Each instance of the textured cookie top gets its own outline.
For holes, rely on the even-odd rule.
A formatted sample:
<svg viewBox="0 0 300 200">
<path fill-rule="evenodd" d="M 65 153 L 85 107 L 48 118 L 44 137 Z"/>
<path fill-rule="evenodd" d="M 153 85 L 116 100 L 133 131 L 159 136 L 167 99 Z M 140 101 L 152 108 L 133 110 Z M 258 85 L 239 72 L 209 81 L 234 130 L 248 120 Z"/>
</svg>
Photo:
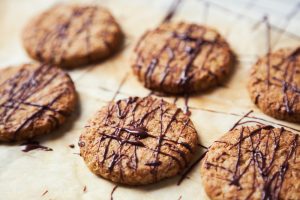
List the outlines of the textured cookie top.
<svg viewBox="0 0 300 200">
<path fill-rule="evenodd" d="M 186 167 L 192 156 L 198 142 L 196 130 L 189 118 L 178 108 L 173 104 L 168 103 L 160 99 L 155 99 L 151 97 L 140 98 L 136 97 L 130 97 L 130 98 L 111 103 L 100 110 L 93 119 L 91 119 L 85 129 L 84 133 L 81 135 L 79 143 L 81 155 L 90 169 L 95 173 L 113 181 L 126 184 L 137 185 L 151 183 L 177 174 Z"/>
<path fill-rule="evenodd" d="M 300 138 L 298 134 L 295 134 L 282 128 L 275 128 L 271 126 L 254 126 L 252 127 L 243 127 L 237 128 L 229 132 L 212 144 L 202 164 L 201 169 L 202 178 L 206 192 L 212 199 L 229 200 L 233 199 L 240 200 L 244 199 L 259 200 L 265 200 L 270 199 L 274 200 L 283 199 L 299 199 L 300 195 Z"/>
<path fill-rule="evenodd" d="M 182 23 L 164 23 L 154 30 L 146 32 L 139 41 L 135 48 L 132 67 L 134 72 L 147 88 L 167 93 L 187 93 L 196 92 L 208 88 L 221 82 L 229 72 L 232 59 L 231 53 L 228 45 L 218 32 L 210 28 L 194 24 Z"/>
<path fill-rule="evenodd" d="M 76 95 L 74 86 L 72 81 L 68 75 L 60 69 L 56 67 L 44 64 L 24 64 L 23 66 L 7 68 L 0 70 L 0 141 L 10 141 L 15 140 L 28 139 L 34 136 L 46 133 L 63 123 L 65 119 L 71 112 L 74 108 L 76 101 Z"/>
<path fill-rule="evenodd" d="M 271 53 L 260 59 L 258 61 L 252 68 L 250 80 L 248 85 L 248 89 L 252 100 L 262 111 L 276 118 L 291 121 L 300 121 L 300 57 L 300 47 L 295 49 L 282 49 L 275 52 Z"/>
<path fill-rule="evenodd" d="M 31 57 L 40 61 L 57 64 L 63 67 L 73 67 L 91 62 L 106 57 L 112 53 L 120 43 L 122 34 L 118 24 L 108 10 L 98 6 L 76 5 L 58 5 L 33 18 L 23 31 L 23 43 L 25 48 Z"/>
</svg>

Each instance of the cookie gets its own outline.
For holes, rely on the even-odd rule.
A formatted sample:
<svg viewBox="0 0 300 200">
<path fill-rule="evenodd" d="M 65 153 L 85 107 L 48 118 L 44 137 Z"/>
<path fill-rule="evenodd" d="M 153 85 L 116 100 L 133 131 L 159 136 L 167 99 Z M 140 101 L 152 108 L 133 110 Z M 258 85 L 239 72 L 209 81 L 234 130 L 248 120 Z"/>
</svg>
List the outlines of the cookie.
<svg viewBox="0 0 300 200">
<path fill-rule="evenodd" d="M 53 7 L 34 18 L 25 26 L 22 37 L 24 46 L 29 55 L 33 58 L 42 62 L 51 63 L 66 68 L 70 68 L 94 62 L 102 59 L 112 54 L 119 47 L 122 40 L 122 32 L 119 26 L 109 11 L 102 7 L 87 5 L 78 5 L 58 5 Z"/>
<path fill-rule="evenodd" d="M 229 46 L 219 33 L 213 29 L 201 25 L 184 23 L 185 22 L 175 23 L 168 22 L 151 31 L 146 32 L 141 38 L 135 47 L 132 62 L 133 72 L 144 85 L 146 87 L 153 90 L 165 93 L 177 94 L 186 93 L 191 93 L 201 91 L 221 83 L 229 73 L 233 59 Z"/>
<path fill-rule="evenodd" d="M 173 104 L 168 103 L 161 99 L 152 98 L 148 96 L 144 98 L 134 97 L 113 102 L 101 109 L 88 123 L 79 139 L 80 153 L 88 167 L 96 174 L 101 176 L 114 182 L 131 185 L 141 185 L 156 182 L 162 179 L 174 176 L 181 172 L 189 163 L 196 148 L 198 142 L 197 133 L 189 117 Z"/>
<path fill-rule="evenodd" d="M 207 193 L 210 198 L 216 200 L 229 200 L 233 199 L 240 200 L 248 199 L 255 200 L 270 199 L 274 200 L 293 199 L 299 199 L 300 195 L 300 184 L 299 180 L 300 176 L 300 138 L 298 134 L 295 134 L 283 128 L 275 128 L 271 126 L 264 125 L 260 126 L 240 127 L 229 132 L 211 145 L 201 165 L 202 182 Z"/>
<path fill-rule="evenodd" d="M 293 122 L 300 122 L 300 47 L 294 49 L 288 48 L 279 50 L 269 54 L 259 59 L 257 63 L 252 68 L 248 88 L 249 93 L 252 100 L 263 112 L 275 118 Z"/>
<path fill-rule="evenodd" d="M 10 141 L 23 140 L 48 133 L 65 122 L 65 120 L 71 113 L 74 109 L 76 102 L 76 94 L 73 82 L 72 81 L 68 74 L 67 74 L 57 67 L 46 64 L 31 63 L 15 67 L 6 68 L 0 70 L 0 141 Z"/>
</svg>

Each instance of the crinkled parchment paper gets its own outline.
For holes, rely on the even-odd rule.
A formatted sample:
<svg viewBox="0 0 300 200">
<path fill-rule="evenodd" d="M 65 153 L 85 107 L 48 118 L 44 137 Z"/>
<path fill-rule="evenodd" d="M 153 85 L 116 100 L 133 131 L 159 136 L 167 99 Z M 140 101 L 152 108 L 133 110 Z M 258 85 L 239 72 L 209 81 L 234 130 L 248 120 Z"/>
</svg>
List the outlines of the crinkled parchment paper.
<svg viewBox="0 0 300 200">
<path fill-rule="evenodd" d="M 87 66 L 69 72 L 75 83 L 80 99 L 78 110 L 67 124 L 47 136 L 38 139 L 42 144 L 54 150 L 49 152 L 37 150 L 26 153 L 22 152 L 19 144 L 0 144 L 0 199 L 92 199 L 109 200 L 115 184 L 96 176 L 90 172 L 78 154 L 79 150 L 77 144 L 79 136 L 87 120 L 102 106 L 114 98 L 119 99 L 134 95 L 141 96 L 147 96 L 150 91 L 144 88 L 132 74 L 129 61 L 132 50 L 137 40 L 145 30 L 153 28 L 160 24 L 173 0 L 100 0 L 98 1 L 80 1 L 86 3 L 93 3 L 108 7 L 118 20 L 126 36 L 124 47 L 120 52 L 98 64 Z M 296 1 L 264 0 L 257 1 L 249 0 L 230 0 L 222 1 L 186 0 L 181 2 L 172 20 L 194 22 L 215 27 L 228 41 L 236 55 L 237 63 L 231 77 L 223 86 L 189 98 L 188 104 L 192 113 L 191 117 L 197 129 L 201 144 L 208 146 L 232 127 L 234 123 L 250 110 L 255 110 L 252 115 L 300 129 L 299 125 L 277 121 L 263 114 L 251 103 L 246 88 L 246 83 L 251 65 L 261 56 L 267 52 L 268 39 L 267 35 L 266 22 L 262 22 L 263 16 L 267 16 L 271 25 L 271 35 L 270 42 L 273 50 L 283 47 L 300 45 L 300 11 Z M 34 15 L 49 7 L 62 2 L 57 0 L 0 0 L 0 67 L 31 61 L 22 47 L 20 36 L 21 31 L 27 21 Z M 113 194 L 113 199 L 128 199 L 132 200 L 151 199 L 206 199 L 202 185 L 198 163 L 179 187 L 177 183 L 180 176 L 147 186 L 139 187 L 130 187 L 118 186 Z M 184 107 L 184 98 L 180 97 L 177 102 L 177 106 Z M 173 102 L 175 97 L 165 97 L 167 101 Z M 203 150 L 197 153 L 196 158 L 202 154 Z M 70 148 L 69 144 L 75 144 L 75 148 Z"/>
</svg>

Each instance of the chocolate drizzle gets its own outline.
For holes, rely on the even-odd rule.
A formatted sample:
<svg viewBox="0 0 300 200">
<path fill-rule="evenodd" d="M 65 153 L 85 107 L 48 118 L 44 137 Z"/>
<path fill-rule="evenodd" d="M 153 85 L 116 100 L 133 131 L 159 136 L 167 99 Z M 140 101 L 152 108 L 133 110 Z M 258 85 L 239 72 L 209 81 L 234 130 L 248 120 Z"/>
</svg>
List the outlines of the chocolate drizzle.
<svg viewBox="0 0 300 200">
<path fill-rule="evenodd" d="M 185 104 L 184 109 L 184 113 L 189 116 L 191 116 L 191 112 L 189 108 L 188 102 L 189 98 L 190 97 L 186 94 L 184 98 L 184 102 Z"/>
<path fill-rule="evenodd" d="M 41 196 L 45 196 L 48 192 L 48 190 L 45 190 Z"/>
<path fill-rule="evenodd" d="M 110 172 L 112 172 L 117 164 L 121 179 L 123 175 L 123 166 L 125 162 L 127 166 L 130 166 L 133 170 L 137 170 L 138 166 L 141 164 L 139 158 L 142 155 L 138 155 L 139 149 L 144 149 L 152 153 L 148 160 L 144 161 L 143 165 L 148 166 L 153 177 L 156 181 L 159 167 L 163 164 L 160 158 L 165 157 L 169 157 L 169 168 L 177 164 L 180 168 L 184 168 L 188 164 L 186 152 L 193 152 L 193 147 L 181 139 L 184 129 L 190 128 L 194 129 L 190 124 L 189 119 L 180 122 L 178 116 L 181 111 L 179 108 L 174 111 L 171 111 L 163 100 L 157 100 L 150 97 L 146 97 L 144 98 L 131 98 L 113 103 L 109 105 L 106 115 L 101 123 L 102 131 L 99 130 L 99 137 L 96 144 L 101 150 L 101 158 L 97 157 L 99 165 L 107 165 Z M 179 134 L 177 139 L 169 137 L 167 133 L 169 132 L 174 122 L 183 124 L 181 130 L 177 130 Z M 156 134 L 151 134 L 149 129 L 153 130 L 152 123 L 154 119 L 159 121 L 155 130 L 161 130 Z M 120 146 L 113 149 L 111 149 L 116 143 Z M 126 152 L 132 149 L 133 153 L 129 154 Z M 139 113 L 141 108 L 143 108 L 143 113 Z M 109 131 L 104 131 L 106 126 Z M 150 143 L 149 145 L 150 140 L 155 143 Z"/>
<path fill-rule="evenodd" d="M 145 163 L 145 165 L 150 166 L 156 167 L 162 164 L 162 162 L 160 161 L 156 161 L 158 162 L 151 162 Z"/>
<path fill-rule="evenodd" d="M 114 186 L 111 192 L 110 199 L 111 200 L 113 200 L 113 195 L 116 190 L 118 187 L 118 185 Z"/>
<path fill-rule="evenodd" d="M 188 170 L 185 170 L 185 171 L 181 176 L 177 183 L 178 187 L 183 181 L 183 180 L 187 178 L 187 176 L 194 168 L 205 156 L 207 154 L 208 150 L 205 150 L 204 153 L 202 153 L 198 159 L 190 165 L 191 166 L 186 169 Z"/>
<path fill-rule="evenodd" d="M 205 39 L 204 35 L 206 34 L 207 30 L 205 27 L 192 24 L 187 25 L 183 23 L 179 23 L 176 28 L 179 30 L 172 31 L 164 24 L 153 31 L 145 33 L 141 38 L 136 47 L 135 50 L 137 57 L 134 68 L 139 77 L 139 79 L 144 81 L 146 87 L 168 93 L 188 93 L 195 92 L 198 88 L 189 87 L 189 83 L 193 80 L 195 75 L 199 72 L 205 72 L 209 78 L 219 84 L 218 75 L 207 67 L 207 63 L 218 55 L 214 53 L 216 49 L 226 45 L 218 35 L 213 39 Z M 144 46 L 147 45 L 147 38 L 159 34 L 165 34 L 166 36 L 165 43 L 155 51 L 154 55 L 146 55 L 143 51 Z M 194 66 L 194 61 L 200 54 L 205 54 L 201 66 Z M 159 81 L 153 85 L 153 74 L 154 74 L 160 77 L 160 81 Z M 179 66 L 175 61 L 179 59 L 185 62 Z M 169 82 L 172 78 L 172 84 L 169 88 L 166 84 L 167 78 Z M 156 68 L 164 69 L 161 73 L 155 71 L 162 71 Z M 204 45 L 208 50 L 203 50 Z M 166 62 L 163 58 L 167 58 Z"/>
<path fill-rule="evenodd" d="M 58 117 L 66 117 L 70 115 L 70 112 L 65 109 L 57 109 L 53 106 L 61 98 L 71 92 L 70 90 L 61 86 L 56 86 L 55 91 L 50 90 L 53 93 L 43 94 L 43 89 L 53 84 L 66 76 L 63 72 L 50 65 L 41 64 L 37 67 L 28 64 L 19 69 L 16 74 L 0 84 L 1 101 L 0 102 L 0 125 L 4 125 L 5 129 L 9 130 L 12 134 L 10 140 L 15 140 L 18 136 L 19 132 L 24 129 L 28 129 L 33 126 L 36 120 L 42 117 L 46 117 L 47 121 L 52 125 L 52 128 L 56 128 L 61 123 Z M 15 118 L 20 118 L 20 123 L 13 125 Z M 21 119 L 19 115 L 24 112 L 28 109 L 28 113 L 24 114 L 24 118 Z M 40 94 L 40 96 L 36 96 Z"/>
<path fill-rule="evenodd" d="M 94 58 L 90 56 L 91 46 L 91 36 L 92 38 L 91 28 L 97 16 L 102 12 L 106 13 L 107 12 L 100 7 L 94 6 L 74 6 L 63 12 L 63 16 L 57 14 L 56 10 L 61 8 L 58 6 L 53 8 L 44 14 L 55 16 L 58 23 L 52 25 L 47 27 L 47 31 L 43 26 L 44 20 L 40 19 L 36 24 L 36 27 L 33 32 L 28 35 L 30 40 L 31 39 L 36 36 L 36 32 L 41 33 L 42 37 L 38 41 L 36 45 L 35 57 L 39 60 L 44 62 L 51 63 L 60 63 L 64 65 L 66 60 L 66 56 L 68 49 L 72 46 L 74 42 L 80 40 L 84 40 L 86 46 L 82 46 L 86 51 L 86 57 L 88 61 L 93 61 Z M 108 33 L 111 29 L 107 29 L 98 31 L 98 35 L 102 35 L 96 39 L 100 38 L 108 51 L 112 51 L 112 47 L 109 41 Z M 100 24 L 105 24 L 108 26 L 115 23 L 114 22 L 113 18 L 104 17 Z M 77 27 L 76 23 L 81 24 Z M 78 29 L 74 29 L 75 26 Z"/>
<path fill-rule="evenodd" d="M 299 101 L 300 94 L 300 90 L 298 86 L 294 81 L 295 75 L 297 73 L 297 56 L 299 55 L 300 51 L 300 46 L 293 51 L 287 57 L 282 60 L 282 62 L 275 66 L 270 66 L 269 60 L 268 62 L 267 69 L 269 75 L 267 77 L 268 89 L 271 85 L 274 87 L 281 87 L 281 90 L 283 94 L 283 98 L 282 103 L 285 108 L 285 111 L 290 115 L 294 113 L 294 104 Z M 270 77 L 270 70 L 280 70 L 279 66 L 281 66 L 284 65 L 283 72 L 282 70 L 283 75 L 283 79 L 281 80 L 275 77 Z M 268 56 L 268 60 L 270 59 L 270 56 Z"/>
<path fill-rule="evenodd" d="M 27 152 L 38 149 L 40 150 L 47 151 L 53 151 L 53 149 L 45 146 L 39 145 L 41 144 L 37 141 L 29 141 L 24 143 L 23 143 L 19 146 L 23 146 L 26 147 L 22 149 L 23 152 Z"/>
<path fill-rule="evenodd" d="M 299 73 L 297 69 L 299 65 L 297 58 L 300 52 L 300 47 L 293 50 L 289 55 L 285 55 L 278 64 L 271 64 L 271 60 L 275 58 L 276 53 L 272 53 L 271 36 L 271 28 L 267 15 L 262 19 L 266 26 L 267 49 L 266 62 L 265 60 L 266 68 L 266 76 L 265 80 L 258 79 L 253 83 L 256 84 L 265 81 L 267 86 L 267 90 L 274 90 L 274 88 L 279 88 L 283 95 L 282 102 L 281 106 L 277 109 L 280 111 L 284 106 L 284 112 L 291 116 L 294 112 L 294 107 L 295 103 L 299 102 L 300 90 L 297 84 L 295 76 Z M 259 105 L 259 100 L 262 94 L 258 93 L 255 98 L 254 102 Z M 274 75 L 275 74 L 281 74 L 279 78 Z"/>
<path fill-rule="evenodd" d="M 168 31 L 168 28 L 159 27 L 154 31 L 146 33 L 142 36 L 135 49 L 137 56 L 136 64 L 134 68 L 140 79 L 144 81 L 145 87 L 167 93 L 177 92 L 185 94 L 184 102 L 185 104 L 184 111 L 189 117 L 191 113 L 188 105 L 189 93 L 199 89 L 191 87 L 190 83 L 194 81 L 194 76 L 200 71 L 207 73 L 208 79 L 212 80 L 219 84 L 219 79 L 217 74 L 209 69 L 207 65 L 210 59 L 212 59 L 219 55 L 214 54 L 216 49 L 226 45 L 217 33 L 213 39 L 206 39 L 205 35 L 208 30 L 204 27 L 193 24 L 187 25 L 183 23 L 179 23 L 176 31 Z M 143 42 L 150 35 L 160 34 L 162 32 L 168 36 L 165 40 L 165 43 L 156 51 L 151 55 L 143 55 L 143 45 L 146 45 L 147 41 Z M 194 63 L 195 60 L 200 54 L 204 54 L 201 66 L 195 66 Z M 179 66 L 175 61 L 179 59 L 179 58 L 185 62 Z M 167 79 L 171 80 L 172 84 L 166 84 Z M 204 90 L 206 86 L 200 86 L 198 86 Z M 157 82 L 157 76 L 161 79 Z M 177 100 L 177 96 L 174 101 L 175 103 Z M 164 58 L 168 58 L 165 62 Z M 151 91 L 150 95 L 154 93 Z M 151 60 L 148 63 L 147 60 Z"/>
<path fill-rule="evenodd" d="M 149 135 L 147 132 L 147 129 L 144 127 L 137 127 L 135 128 L 123 128 L 122 130 L 131 134 L 139 138 L 140 139 L 144 139 L 150 136 Z"/>
<path fill-rule="evenodd" d="M 170 21 L 173 17 L 175 14 L 177 10 L 179 5 L 180 5 L 181 1 L 182 0 L 174 0 L 170 8 L 167 13 L 167 14 L 163 20 L 163 23 L 166 22 Z"/>
<path fill-rule="evenodd" d="M 207 112 L 218 114 L 235 116 L 240 117 L 242 117 L 243 118 L 238 120 L 241 121 L 244 119 L 248 119 L 247 121 L 241 122 L 236 122 L 233 127 L 233 128 L 229 129 L 232 130 L 236 127 L 240 125 L 250 124 L 254 125 L 261 124 L 261 125 L 267 123 L 267 124 L 271 124 L 275 126 L 283 127 L 291 131 L 295 131 L 299 133 L 300 133 L 300 129 L 297 129 L 286 125 L 281 123 L 277 123 L 269 120 L 251 115 L 250 114 L 254 112 L 251 110 L 244 115 L 239 114 L 235 113 L 226 112 L 215 110 L 208 109 L 204 108 L 196 108 L 192 107 L 192 109 L 199 110 L 201 110 Z"/>
<path fill-rule="evenodd" d="M 283 127 L 275 129 L 274 127 L 255 120 L 242 121 L 246 118 L 251 118 L 252 111 L 250 111 L 237 121 L 231 129 L 232 130 L 236 129 L 240 131 L 237 142 L 231 143 L 227 141 L 217 141 L 214 143 L 219 143 L 229 147 L 229 151 L 236 151 L 236 162 L 234 167 L 229 168 L 222 165 L 222 163 L 215 164 L 214 162 L 210 162 L 209 157 L 205 162 L 206 168 L 215 168 L 228 174 L 228 184 L 236 187 L 239 189 L 247 189 L 249 192 L 246 199 L 251 199 L 257 190 L 261 191 L 261 200 L 275 200 L 280 199 L 280 193 L 287 171 L 289 168 L 290 163 L 295 162 L 297 148 L 299 147 L 299 134 L 293 134 L 293 138 L 289 140 L 289 145 L 284 144 L 282 141 L 287 139 L 283 139 L 284 135 L 289 134 Z M 242 180 L 245 174 L 253 174 L 252 187 L 243 188 Z M 256 125 L 251 127 L 247 126 L 243 126 L 246 124 L 254 124 Z M 262 181 L 262 185 L 258 186 L 255 184 L 259 181 Z M 282 145 L 285 145 L 286 150 L 282 153 Z M 229 152 L 221 155 L 219 158 L 230 154 L 232 156 Z M 245 161 L 245 153 L 249 157 Z M 222 158 L 226 160 L 230 158 Z"/>
</svg>

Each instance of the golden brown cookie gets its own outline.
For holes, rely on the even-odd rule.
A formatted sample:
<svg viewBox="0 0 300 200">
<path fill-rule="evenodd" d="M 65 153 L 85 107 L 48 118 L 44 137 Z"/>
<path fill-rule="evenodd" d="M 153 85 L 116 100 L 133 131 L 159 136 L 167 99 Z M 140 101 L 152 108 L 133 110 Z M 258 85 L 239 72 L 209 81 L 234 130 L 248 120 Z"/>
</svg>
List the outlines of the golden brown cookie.
<svg viewBox="0 0 300 200">
<path fill-rule="evenodd" d="M 202 180 L 206 191 L 209 197 L 214 200 L 244 200 L 248 199 L 255 200 L 298 200 L 300 197 L 300 138 L 298 134 L 295 134 L 282 128 L 275 128 L 271 126 L 263 125 L 262 126 L 242 127 L 236 128 L 226 134 L 217 141 L 212 144 L 202 163 L 201 168 Z"/>
<path fill-rule="evenodd" d="M 5 68 L 0 70 L 0 141 L 10 141 L 30 139 L 32 137 L 45 134 L 62 124 L 74 109 L 76 102 L 76 94 L 74 85 L 69 75 L 64 72 L 60 69 L 54 66 L 43 64 L 32 63 L 30 64 L 26 64 L 16 67 Z"/>
<path fill-rule="evenodd" d="M 134 72 L 138 78 L 147 88 L 161 92 L 177 94 L 180 93 L 188 93 L 197 92 L 219 84 L 229 73 L 233 60 L 231 52 L 227 43 L 218 32 L 213 29 L 203 26 L 195 24 L 181 23 L 164 23 L 154 30 L 146 32 L 140 39 L 135 48 L 132 63 L 132 67 Z"/>
<path fill-rule="evenodd" d="M 67 68 L 70 68 L 97 61 L 110 55 L 117 49 L 121 42 L 122 38 L 122 34 L 121 29 L 109 11 L 104 8 L 98 6 L 84 5 L 58 5 L 53 7 L 32 19 L 23 30 L 23 43 L 26 50 L 31 57 L 42 62 L 51 63 Z"/>
<path fill-rule="evenodd" d="M 188 164 L 192 157 L 198 142 L 197 133 L 189 117 L 173 104 L 168 103 L 161 99 L 157 99 L 150 97 L 141 98 L 137 97 L 130 97 L 130 98 L 112 102 L 107 106 L 103 107 L 89 122 L 79 139 L 80 153 L 89 168 L 96 174 L 115 182 L 132 185 L 141 185 L 156 182 L 162 179 L 174 176 L 181 172 Z"/>
<path fill-rule="evenodd" d="M 252 68 L 248 88 L 252 101 L 265 113 L 275 118 L 295 122 L 300 122 L 300 51 L 300 46 L 299 48 L 293 49 L 288 48 L 279 50 L 262 57 Z"/>
</svg>

